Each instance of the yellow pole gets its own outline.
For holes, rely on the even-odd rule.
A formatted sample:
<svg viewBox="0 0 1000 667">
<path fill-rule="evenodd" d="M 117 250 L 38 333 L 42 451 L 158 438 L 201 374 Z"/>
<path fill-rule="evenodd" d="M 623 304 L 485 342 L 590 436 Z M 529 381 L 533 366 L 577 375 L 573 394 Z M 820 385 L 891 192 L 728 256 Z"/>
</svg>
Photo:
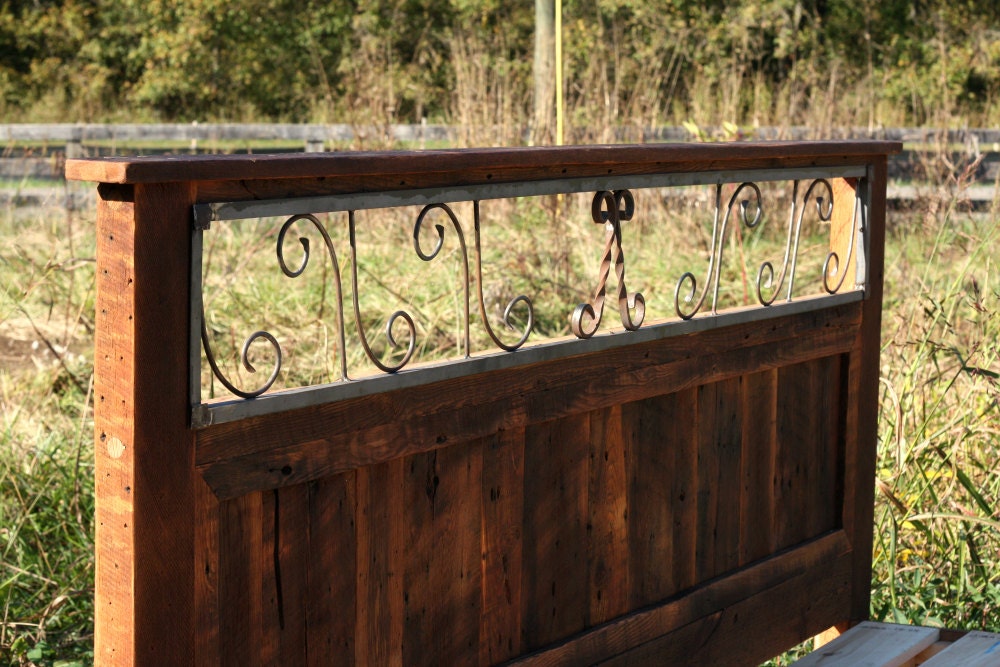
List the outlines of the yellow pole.
<svg viewBox="0 0 1000 667">
<path fill-rule="evenodd" d="M 562 51 L 562 0 L 556 0 L 555 13 L 555 75 L 556 109 L 556 146 L 563 146 L 563 74 Z"/>
</svg>

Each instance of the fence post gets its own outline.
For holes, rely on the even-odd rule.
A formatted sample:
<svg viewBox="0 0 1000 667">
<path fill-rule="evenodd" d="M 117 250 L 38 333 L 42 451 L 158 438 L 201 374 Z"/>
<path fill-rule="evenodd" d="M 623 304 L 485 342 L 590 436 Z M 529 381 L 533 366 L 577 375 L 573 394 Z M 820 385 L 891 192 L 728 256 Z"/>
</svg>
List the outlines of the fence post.
<svg viewBox="0 0 1000 667">
<path fill-rule="evenodd" d="M 101 665 L 192 664 L 194 656 L 191 644 L 194 603 L 194 508 L 195 486 L 193 437 L 187 427 L 188 411 L 187 349 L 189 313 L 190 220 L 194 188 L 188 183 L 161 185 L 100 185 L 98 202 L 96 351 L 95 367 L 96 546 L 95 661 Z"/>
<path fill-rule="evenodd" d="M 65 154 L 67 159 L 81 158 L 86 157 L 82 144 L 82 129 L 78 127 L 73 127 L 69 138 L 66 143 Z"/>
</svg>

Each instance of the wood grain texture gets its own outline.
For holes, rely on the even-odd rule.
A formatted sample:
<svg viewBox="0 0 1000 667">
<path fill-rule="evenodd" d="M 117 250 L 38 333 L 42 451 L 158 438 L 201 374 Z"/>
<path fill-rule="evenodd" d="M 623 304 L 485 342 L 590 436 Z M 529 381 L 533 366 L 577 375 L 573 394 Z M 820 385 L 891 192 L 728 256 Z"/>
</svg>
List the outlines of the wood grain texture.
<svg viewBox="0 0 1000 667">
<path fill-rule="evenodd" d="M 194 599 L 195 603 L 195 627 L 199 630 L 195 633 L 194 642 L 195 664 L 205 666 L 221 664 L 220 609 L 219 571 L 220 527 L 219 502 L 201 478 L 195 480 L 195 551 L 194 555 L 195 565 Z"/>
<path fill-rule="evenodd" d="M 485 440 L 483 446 L 482 488 L 483 600 L 480 637 L 480 665 L 497 664 L 521 654 L 522 638 L 522 562 L 524 513 L 525 431 L 521 429 L 502 430 Z"/>
<path fill-rule="evenodd" d="M 845 490 L 843 523 L 855 546 L 855 552 L 852 620 L 866 620 L 870 604 L 870 579 L 874 513 L 874 486 L 871 482 L 875 476 L 877 452 L 878 383 L 880 373 L 880 342 L 884 270 L 886 158 L 873 159 L 871 186 L 869 230 L 866 240 L 868 247 L 868 276 L 861 329 L 848 365 L 847 389 L 851 399 L 848 406 L 848 422 L 850 430 L 845 434 L 844 478 Z"/>
<path fill-rule="evenodd" d="M 102 186 L 99 208 L 96 394 L 97 491 L 96 660 L 103 664 L 376 665 L 430 664 L 755 664 L 832 625 L 866 616 L 868 610 L 884 221 L 885 158 L 871 156 L 894 145 L 852 142 L 837 144 L 610 147 L 240 159 L 80 161 L 72 167 L 76 176 L 100 175 L 139 185 Z M 607 174 L 872 163 L 868 299 L 855 303 L 309 408 L 192 430 L 187 427 L 188 272 L 192 202 L 221 194 L 242 200 L 279 191 L 293 195 Z M 201 183 L 145 183 L 184 177 Z"/>
<path fill-rule="evenodd" d="M 1000 664 L 1000 633 L 973 631 L 965 635 L 923 664 L 927 667 L 947 667 L 957 665 L 965 667 L 995 667 Z"/>
<path fill-rule="evenodd" d="M 939 635 L 938 628 L 880 623 L 864 622 L 857 625 L 824 646 L 794 663 L 800 667 L 902 667 L 936 641 Z M 965 661 L 946 664 L 965 665 Z"/>
<path fill-rule="evenodd" d="M 903 146 L 898 142 L 862 141 L 829 141 L 705 144 L 662 144 L 441 150 L 259 155 L 154 156 L 66 160 L 66 179 L 115 183 L 198 181 L 247 181 L 300 178 L 331 178 L 333 187 L 338 177 L 361 175 L 393 180 L 395 187 L 425 187 L 436 176 L 455 184 L 595 175 L 739 169 L 752 164 L 755 168 L 865 163 L 868 156 L 899 152 Z"/>
<path fill-rule="evenodd" d="M 133 202 L 113 201 L 103 198 L 98 202 L 96 327 L 95 374 L 95 491 L 96 497 L 95 538 L 96 544 L 95 659 L 114 664 L 129 664 L 135 662 L 131 644 L 135 626 L 133 614 L 135 554 L 133 531 L 134 450 L 130 437 L 134 422 L 134 401 L 129 379 L 134 351 L 133 327 L 128 320 L 134 298 L 134 241 L 131 234 L 135 214 Z"/>
<path fill-rule="evenodd" d="M 97 486 L 97 555 L 95 629 L 95 658 L 106 664 L 163 663 L 189 664 L 194 661 L 194 641 L 178 642 L 176 637 L 193 637 L 195 612 L 195 489 L 193 435 L 187 428 L 187 384 L 185 350 L 174 342 L 187 339 L 189 256 L 190 236 L 183 222 L 190 220 L 193 189 L 190 184 L 138 186 L 133 191 L 102 187 L 98 212 L 98 284 L 95 374 L 95 447 Z"/>
<path fill-rule="evenodd" d="M 337 664 L 349 667 L 355 664 L 356 591 L 358 541 L 355 522 L 356 500 L 356 475 L 353 471 L 308 483 L 308 510 L 309 514 L 308 543 L 307 588 L 309 596 L 306 614 L 308 657 L 307 664 L 319 667 L 330 664 L 331 656 L 336 656 Z"/>
<path fill-rule="evenodd" d="M 740 377 L 699 386 L 697 409 L 697 519 L 695 565 L 697 582 L 701 582 L 735 569 L 739 563 L 741 472 L 741 386 Z"/>
<path fill-rule="evenodd" d="M 590 605 L 588 585 L 588 553 L 589 421 L 586 415 L 543 423 L 526 429 L 525 446 L 524 519 L 522 568 L 522 620 L 523 650 L 535 649 L 580 631 L 587 625 Z"/>
<path fill-rule="evenodd" d="M 739 563 L 745 565 L 764 557 L 772 552 L 775 512 L 775 487 L 774 483 L 777 449 L 777 420 L 778 402 L 776 370 L 768 370 L 743 376 L 741 452 L 741 476 L 740 515 L 746 519 L 740 522 Z"/>
<path fill-rule="evenodd" d="M 512 662 L 511 665 L 539 667 L 544 666 L 596 664 L 623 654 L 635 647 L 646 646 L 662 637 L 669 645 L 671 633 L 707 617 L 715 617 L 719 610 L 731 608 L 758 592 L 772 590 L 791 581 L 800 586 L 809 583 L 816 590 L 824 590 L 823 610 L 807 618 L 797 614 L 792 619 L 786 612 L 792 600 L 802 601 L 803 589 L 787 600 L 769 597 L 770 608 L 757 611 L 764 623 L 771 623 L 774 627 L 758 630 L 763 636 L 781 632 L 780 642 L 792 636 L 808 637 L 810 628 L 847 613 L 847 568 L 850 562 L 850 546 L 843 532 L 838 531 L 696 588 L 684 595 L 627 615 L 583 633 L 565 642 Z M 752 662 L 683 660 L 676 664 L 757 664 L 767 657 Z M 696 647 L 681 645 L 681 652 L 691 650 L 694 657 Z M 739 645 L 744 640 L 729 638 L 729 645 Z M 675 656 L 677 652 L 664 649 L 663 656 Z M 772 656 L 783 650 L 779 647 L 766 657 Z M 672 664 L 667 660 L 661 660 L 659 664 Z M 786 647 L 798 642 L 790 641 Z"/>
<path fill-rule="evenodd" d="M 593 625 L 605 622 L 629 611 L 628 510 L 626 455 L 621 405 L 591 413 L 589 452 L 589 480 L 588 497 L 589 593 L 590 597 L 589 624 Z"/>
<path fill-rule="evenodd" d="M 399 667 L 403 664 L 402 650 L 404 626 L 403 552 L 406 547 L 403 522 L 404 484 L 403 460 L 396 460 L 358 470 L 356 479 L 357 497 L 356 519 L 358 540 L 357 559 L 357 617 L 355 629 L 355 663 L 361 665 L 383 665 Z"/>
<path fill-rule="evenodd" d="M 225 502 L 220 507 L 220 599 L 225 603 L 221 607 L 219 634 L 221 641 L 222 665 L 269 665 L 274 663 L 276 646 L 270 634 L 265 631 L 265 603 L 264 577 L 268 558 L 274 554 L 266 552 L 263 497 L 266 492 L 258 492 Z"/>
<path fill-rule="evenodd" d="M 404 556 L 403 589 L 404 608 L 403 663 L 409 665 L 473 664 L 479 660 L 482 579 L 480 531 L 482 527 L 480 494 L 482 486 L 482 442 L 474 442 L 416 455 L 407 459 L 404 472 L 404 523 L 407 534 Z"/>
<path fill-rule="evenodd" d="M 850 579 L 850 558 L 842 557 L 821 568 L 814 568 L 770 586 L 753 587 L 751 595 L 697 619 L 661 637 L 598 664 L 604 667 L 689 667 L 701 667 L 705 665 L 756 665 L 795 644 L 799 638 L 818 631 L 833 619 L 842 617 L 847 609 L 846 595 Z M 800 610 L 798 617 L 790 618 L 781 608 L 794 608 Z"/>
<path fill-rule="evenodd" d="M 280 660 L 286 664 L 306 664 L 308 660 L 307 625 L 308 610 L 314 596 L 309 586 L 309 498 L 307 485 L 303 484 L 272 491 L 271 496 L 274 501 L 274 526 L 273 565 L 276 597 L 275 604 L 276 619 L 272 617 L 271 625 L 278 627 Z"/>
</svg>

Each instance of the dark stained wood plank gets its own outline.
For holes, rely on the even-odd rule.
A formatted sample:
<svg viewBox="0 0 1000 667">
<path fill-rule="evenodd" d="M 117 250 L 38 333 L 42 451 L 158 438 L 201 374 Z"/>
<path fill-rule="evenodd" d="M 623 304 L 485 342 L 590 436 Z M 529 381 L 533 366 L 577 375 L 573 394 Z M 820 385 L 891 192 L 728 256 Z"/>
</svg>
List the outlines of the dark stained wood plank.
<svg viewBox="0 0 1000 667">
<path fill-rule="evenodd" d="M 768 370 L 743 376 L 741 479 L 741 513 L 740 564 L 744 565 L 755 561 L 771 553 L 774 492 L 773 483 L 777 442 L 777 370 Z"/>
<path fill-rule="evenodd" d="M 195 625 L 198 629 L 194 638 L 195 665 L 214 666 L 222 663 L 219 630 L 220 615 L 219 564 L 220 519 L 219 502 L 202 479 L 195 480 L 196 505 L 195 548 L 194 556 L 195 566 Z"/>
<path fill-rule="evenodd" d="M 522 638 L 522 529 L 524 521 L 524 444 L 525 432 L 523 428 L 502 430 L 484 441 L 482 478 L 483 602 L 480 637 L 480 664 L 495 664 L 512 658 L 521 653 Z"/>
<path fill-rule="evenodd" d="M 398 459 L 357 471 L 356 481 L 357 495 L 356 517 L 357 537 L 357 616 L 355 640 L 356 664 L 401 666 L 404 619 L 403 596 L 403 551 L 405 547 L 403 516 L 403 461 Z"/>
<path fill-rule="evenodd" d="M 476 416 L 492 432 L 512 422 L 545 421 L 560 417 L 560 406 L 545 394 L 543 403 L 525 403 L 534 393 L 550 393 L 553 388 L 571 385 L 588 393 L 575 402 L 570 401 L 565 409 L 580 411 L 598 409 L 625 400 L 639 400 L 749 372 L 782 366 L 850 349 L 860 325 L 861 304 L 855 303 L 813 312 L 744 324 L 618 349 L 438 383 L 413 390 L 402 390 L 298 410 L 212 426 L 198 431 L 198 465 L 242 454 L 265 451 L 295 442 L 318 442 L 329 437 L 330 431 L 367 434 L 366 449 L 385 438 L 375 429 L 398 425 L 402 419 L 427 419 L 442 411 L 444 404 L 458 411 L 482 410 L 502 400 L 506 413 L 480 412 Z M 416 428 L 403 423 L 405 436 L 433 436 L 437 447 L 446 444 L 450 431 L 439 424 Z M 348 469 L 371 463 L 356 454 Z M 616 383 L 608 383 L 600 371 L 615 372 Z M 294 479 L 297 474 L 294 468 L 282 476 Z M 601 393 L 610 397 L 601 402 Z"/>
<path fill-rule="evenodd" d="M 807 362 L 783 368 L 778 370 L 778 401 L 777 424 L 778 446 L 775 465 L 774 500 L 772 524 L 775 528 L 772 548 L 779 549 L 796 544 L 809 537 L 810 489 L 816 483 L 814 466 L 817 407 L 814 403 L 816 381 L 814 364 Z"/>
<path fill-rule="evenodd" d="M 742 444 L 740 419 L 742 411 L 740 377 L 698 387 L 697 411 L 698 445 L 697 475 L 698 519 L 697 527 L 696 578 L 700 582 L 722 574 L 738 566 L 739 560 L 741 469 L 740 465 Z"/>
<path fill-rule="evenodd" d="M 844 527 L 855 545 L 854 580 L 852 595 L 851 619 L 860 620 L 867 618 L 871 592 L 870 581 L 874 512 L 874 486 L 871 482 L 875 475 L 877 454 L 878 386 L 880 374 L 880 353 L 881 317 L 884 271 L 884 249 L 886 205 L 885 194 L 887 175 L 886 157 L 873 158 L 871 183 L 870 214 L 868 225 L 868 273 L 861 331 L 849 364 L 848 390 L 851 398 L 849 404 L 856 412 L 848 417 L 849 430 L 845 436 L 845 482 Z"/>
<path fill-rule="evenodd" d="M 694 416 L 697 412 L 697 391 L 693 389 L 677 393 L 674 405 L 676 422 L 672 427 L 671 445 L 674 451 L 673 464 L 673 474 L 670 480 L 671 487 L 672 531 L 672 574 L 674 591 L 683 591 L 697 584 L 696 554 L 697 550 L 698 496 L 697 490 L 698 450 Z"/>
<path fill-rule="evenodd" d="M 841 386 L 841 357 L 831 356 L 788 367 L 778 372 L 778 449 L 776 458 L 773 520 L 776 527 L 774 546 L 780 548 L 832 529 L 839 525 L 842 499 L 840 481 L 844 412 L 840 404 L 844 390 Z"/>
<path fill-rule="evenodd" d="M 479 660 L 481 597 L 482 518 L 480 498 L 482 486 L 482 443 L 478 441 L 411 456 L 405 462 L 404 478 L 405 528 L 407 532 L 403 586 L 404 609 L 403 664 L 410 665 L 474 664 Z"/>
<path fill-rule="evenodd" d="M 410 454 L 437 449 L 451 442 L 481 438 L 504 427 L 521 426 L 662 394 L 750 372 L 846 351 L 855 339 L 858 304 L 837 309 L 701 334 L 696 339 L 685 336 L 620 352 L 609 352 L 440 383 L 420 388 L 224 424 L 197 431 L 200 469 L 213 489 L 222 499 L 251 490 L 294 484 Z M 617 379 L 613 384 L 604 380 L 612 375 Z"/>
<path fill-rule="evenodd" d="M 663 405 L 672 395 L 628 403 L 622 406 L 623 436 L 627 469 L 628 547 L 628 566 L 629 607 L 633 609 L 650 604 L 668 595 L 673 586 L 667 565 L 672 562 L 670 533 L 671 529 L 671 500 L 672 458 L 665 431 L 669 426 L 669 403 Z"/>
<path fill-rule="evenodd" d="M 307 586 L 309 593 L 306 618 L 308 654 L 308 664 L 317 667 L 333 664 L 348 667 L 354 665 L 355 653 L 354 649 L 356 612 L 357 536 L 355 522 L 355 472 L 348 472 L 308 483 L 308 500 L 309 508 Z"/>
<path fill-rule="evenodd" d="M 815 577 L 815 589 L 823 588 L 835 597 L 839 594 L 841 607 L 834 613 L 825 612 L 820 615 L 826 619 L 844 614 L 843 586 L 837 585 L 827 586 L 823 581 L 833 573 L 833 568 L 851 557 L 850 545 L 844 533 L 837 531 L 694 589 L 688 594 L 653 607 L 641 610 L 595 628 L 561 644 L 514 661 L 512 665 L 548 666 L 593 664 L 614 657 L 634 647 L 642 646 L 678 629 L 746 600 L 748 591 L 767 591 L 804 576 Z M 790 619 L 786 612 L 778 630 L 807 638 L 814 622 L 829 627 L 833 622 L 813 619 L 808 622 L 798 616 Z M 764 613 L 765 619 L 774 620 L 773 614 L 789 608 L 780 599 L 772 602 L 775 608 Z M 702 664 L 732 664 L 722 661 Z M 779 647 L 771 655 L 782 652 Z M 799 642 L 790 641 L 788 647 Z"/>
<path fill-rule="evenodd" d="M 814 363 L 815 374 L 813 398 L 816 412 L 815 426 L 816 432 L 811 466 L 814 471 L 814 483 L 810 489 L 813 497 L 809 501 L 810 512 L 806 528 L 807 534 L 814 535 L 841 525 L 842 497 L 840 490 L 841 462 L 843 458 L 843 434 L 845 414 L 842 402 L 846 392 L 841 374 L 843 359 L 839 355 L 817 359 Z"/>
<path fill-rule="evenodd" d="M 274 500 L 274 517 L 272 570 L 274 575 L 277 619 L 272 616 L 271 627 L 278 629 L 280 663 L 306 665 L 308 655 L 307 632 L 307 607 L 317 592 L 310 589 L 308 577 L 309 539 L 309 501 L 307 485 L 302 484 L 271 491 L 271 495 Z"/>
<path fill-rule="evenodd" d="M 647 606 L 694 585 L 696 581 L 695 560 L 697 517 L 697 440 L 694 429 L 697 406 L 697 389 L 627 404 L 623 408 L 629 475 L 629 581 L 631 609 Z"/>
<path fill-rule="evenodd" d="M 266 631 L 264 581 L 268 555 L 265 543 L 265 521 L 264 498 L 272 491 L 249 494 L 220 504 L 220 566 L 219 579 L 221 604 L 219 630 L 223 665 L 273 665 L 277 657 L 275 641 Z"/>
<path fill-rule="evenodd" d="M 828 627 L 831 619 L 841 618 L 846 613 L 850 578 L 850 558 L 845 554 L 822 568 L 813 568 L 770 587 L 754 587 L 750 596 L 698 619 L 666 635 L 599 664 L 603 667 L 702 667 L 706 665 L 756 665 Z M 786 611 L 789 607 L 801 610 L 795 618 L 789 618 Z"/>
<path fill-rule="evenodd" d="M 394 176 L 395 187 L 427 187 L 429 178 L 444 174 L 450 183 L 495 182 L 588 176 L 737 169 L 755 167 L 865 164 L 867 156 L 901 151 L 900 142 L 849 141 L 692 144 L 666 144 L 441 150 L 258 155 L 152 156 L 66 160 L 66 178 L 72 180 L 123 183 L 226 180 L 251 182 L 259 179 L 331 178 L 333 188 L 338 176 Z"/>
<path fill-rule="evenodd" d="M 588 504 L 589 419 L 587 415 L 548 422 L 526 429 L 525 446 L 524 519 L 522 569 L 522 616 L 523 650 L 534 649 L 581 631 L 587 624 L 589 612 L 587 536 Z"/>
<path fill-rule="evenodd" d="M 591 413 L 589 464 L 590 471 L 588 497 L 589 507 L 588 532 L 590 609 L 588 622 L 593 625 L 605 622 L 629 610 L 628 561 L 628 500 L 625 441 L 623 435 L 622 410 L 619 406 Z"/>
</svg>

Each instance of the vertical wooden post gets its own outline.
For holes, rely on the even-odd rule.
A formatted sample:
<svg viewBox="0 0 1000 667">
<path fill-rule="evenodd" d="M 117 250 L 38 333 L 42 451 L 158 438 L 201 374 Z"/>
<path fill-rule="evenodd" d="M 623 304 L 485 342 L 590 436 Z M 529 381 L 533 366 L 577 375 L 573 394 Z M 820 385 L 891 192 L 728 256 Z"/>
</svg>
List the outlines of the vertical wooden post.
<svg viewBox="0 0 1000 667">
<path fill-rule="evenodd" d="M 881 323 L 883 289 L 887 164 L 886 155 L 874 156 L 874 162 L 869 168 L 869 175 L 862 187 L 867 187 L 867 216 L 863 221 L 865 233 L 862 241 L 868 252 L 866 294 L 860 331 L 849 361 L 849 387 L 856 392 L 856 398 L 848 402 L 845 462 L 845 489 L 851 490 L 844 498 L 844 528 L 852 543 L 854 553 L 851 619 L 855 621 L 869 618 L 874 509 L 874 483 L 877 453 L 878 385 L 880 375 Z"/>
<path fill-rule="evenodd" d="M 97 497 L 95 659 L 101 665 L 134 665 L 191 664 L 194 577 L 194 441 L 188 428 L 187 363 L 192 185 L 188 184 L 119 186 L 105 184 L 99 187 L 95 382 L 96 492 Z"/>
</svg>

